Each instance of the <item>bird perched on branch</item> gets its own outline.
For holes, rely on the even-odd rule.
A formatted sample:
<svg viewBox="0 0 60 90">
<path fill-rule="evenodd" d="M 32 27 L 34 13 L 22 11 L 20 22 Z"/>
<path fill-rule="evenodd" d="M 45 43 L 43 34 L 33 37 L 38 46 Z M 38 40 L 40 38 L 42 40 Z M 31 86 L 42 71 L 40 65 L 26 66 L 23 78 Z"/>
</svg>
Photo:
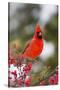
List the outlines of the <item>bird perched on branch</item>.
<svg viewBox="0 0 60 90">
<path fill-rule="evenodd" d="M 39 24 L 37 24 L 35 28 L 35 31 L 32 39 L 26 43 L 26 45 L 21 55 L 20 56 L 20 60 L 22 56 L 24 58 L 26 59 L 31 60 L 33 60 L 31 61 L 35 60 L 35 58 L 39 56 L 41 53 L 43 49 L 43 43 L 42 32 L 41 28 Z"/>
</svg>

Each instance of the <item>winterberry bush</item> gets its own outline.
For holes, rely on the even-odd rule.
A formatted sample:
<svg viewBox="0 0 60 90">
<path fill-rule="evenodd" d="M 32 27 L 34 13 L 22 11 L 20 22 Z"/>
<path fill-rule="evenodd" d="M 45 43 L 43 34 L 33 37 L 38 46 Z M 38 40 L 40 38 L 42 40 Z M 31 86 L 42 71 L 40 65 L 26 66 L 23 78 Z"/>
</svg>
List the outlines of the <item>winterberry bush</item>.
<svg viewBox="0 0 60 90">
<path fill-rule="evenodd" d="M 33 86 L 40 85 L 38 86 L 47 85 L 54 85 L 58 84 L 58 67 L 55 68 L 54 71 L 50 71 L 52 70 L 50 68 L 52 67 L 45 65 L 43 65 L 41 70 L 39 71 L 41 72 L 34 73 L 36 74 L 32 73 L 33 63 L 34 65 L 34 63 L 29 61 L 28 63 L 24 62 L 24 59 L 23 61 L 19 60 L 19 55 L 17 54 L 18 55 L 13 55 L 16 54 L 15 51 L 11 50 L 14 48 L 10 49 L 12 48 L 9 49 L 9 53 L 8 68 L 8 83 L 9 87 L 23 87 L 28 86 L 26 87 Z M 38 64 L 39 63 L 35 62 L 36 63 Z"/>
</svg>

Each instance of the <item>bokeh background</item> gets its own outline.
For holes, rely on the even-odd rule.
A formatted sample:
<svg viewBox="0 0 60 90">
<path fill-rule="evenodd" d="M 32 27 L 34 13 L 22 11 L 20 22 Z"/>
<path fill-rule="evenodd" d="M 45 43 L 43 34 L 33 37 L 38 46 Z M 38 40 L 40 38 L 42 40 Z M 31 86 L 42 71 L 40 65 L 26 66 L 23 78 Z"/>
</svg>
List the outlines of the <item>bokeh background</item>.
<svg viewBox="0 0 60 90">
<path fill-rule="evenodd" d="M 9 29 L 8 27 L 9 31 L 8 29 L 9 36 L 9 40 L 8 42 L 11 47 L 15 48 L 14 51 L 15 54 L 18 54 L 22 52 L 24 48 L 26 42 L 30 39 L 31 39 L 34 33 L 34 30 L 37 23 L 39 23 L 40 24 L 42 28 L 42 32 L 43 32 L 45 36 L 44 39 L 44 46 L 43 50 L 41 54 L 37 59 L 37 62 L 35 63 L 33 63 L 33 67 L 31 73 L 31 74 L 33 77 L 31 84 L 32 85 L 38 85 L 40 79 L 42 80 L 44 78 L 49 75 L 52 70 L 53 72 L 56 67 L 57 65 L 58 67 L 58 6 L 56 5 L 40 4 L 30 4 L 26 3 L 28 4 L 20 3 L 9 3 L 8 5 L 9 9 L 8 17 Z"/>
</svg>

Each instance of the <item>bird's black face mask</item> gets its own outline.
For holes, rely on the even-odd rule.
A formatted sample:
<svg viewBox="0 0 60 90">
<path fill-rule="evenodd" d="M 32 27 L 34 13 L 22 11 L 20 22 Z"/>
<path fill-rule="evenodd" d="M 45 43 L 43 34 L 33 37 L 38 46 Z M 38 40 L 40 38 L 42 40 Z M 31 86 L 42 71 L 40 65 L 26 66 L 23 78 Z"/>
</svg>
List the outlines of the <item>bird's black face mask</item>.
<svg viewBox="0 0 60 90">
<path fill-rule="evenodd" d="M 37 32 L 37 37 L 38 39 L 42 39 L 42 33 L 41 32 Z"/>
</svg>

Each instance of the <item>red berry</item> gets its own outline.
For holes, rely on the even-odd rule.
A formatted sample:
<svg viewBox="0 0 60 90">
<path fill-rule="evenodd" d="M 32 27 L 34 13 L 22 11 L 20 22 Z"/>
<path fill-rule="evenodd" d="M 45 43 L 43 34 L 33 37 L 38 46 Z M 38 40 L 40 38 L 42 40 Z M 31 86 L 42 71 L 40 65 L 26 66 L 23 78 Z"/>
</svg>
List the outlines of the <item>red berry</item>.
<svg viewBox="0 0 60 90">
<path fill-rule="evenodd" d="M 13 72 L 10 73 L 13 74 L 16 78 L 17 76 L 17 75 L 16 70 Z"/>
<path fill-rule="evenodd" d="M 58 75 L 56 73 L 55 81 L 57 85 L 58 82 Z"/>
<path fill-rule="evenodd" d="M 28 75 L 29 71 L 27 71 L 29 70 L 25 71 L 25 75 Z"/>
<path fill-rule="evenodd" d="M 32 63 L 28 63 L 28 67 L 30 71 L 32 67 Z"/>
<path fill-rule="evenodd" d="M 23 80 L 21 78 L 17 80 L 17 82 L 20 86 L 21 85 Z"/>
<path fill-rule="evenodd" d="M 55 84 L 55 80 L 54 76 L 52 76 L 48 79 L 50 80 L 48 81 L 51 86 L 51 84 L 54 85 Z"/>
<path fill-rule="evenodd" d="M 26 86 L 30 86 L 31 81 L 31 77 L 25 80 L 25 84 Z"/>
<path fill-rule="evenodd" d="M 23 71 L 26 71 L 27 69 L 26 65 L 24 68 L 23 66 Z"/>
</svg>

